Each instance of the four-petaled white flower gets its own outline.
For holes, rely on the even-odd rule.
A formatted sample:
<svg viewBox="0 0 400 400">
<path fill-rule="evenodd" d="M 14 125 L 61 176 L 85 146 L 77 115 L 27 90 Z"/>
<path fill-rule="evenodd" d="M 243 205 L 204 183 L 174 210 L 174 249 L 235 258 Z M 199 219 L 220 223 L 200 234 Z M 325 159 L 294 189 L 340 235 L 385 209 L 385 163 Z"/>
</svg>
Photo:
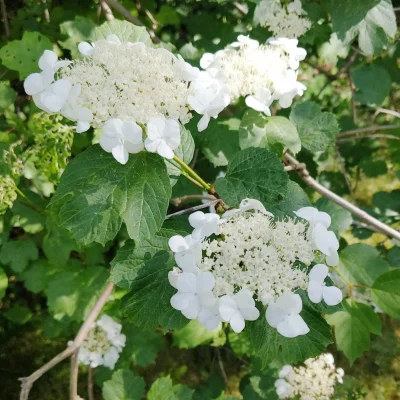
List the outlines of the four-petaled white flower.
<svg viewBox="0 0 400 400">
<path fill-rule="evenodd" d="M 109 119 L 103 127 L 103 131 L 100 137 L 100 146 L 107 152 L 111 152 L 115 159 L 122 164 L 127 164 L 130 152 L 131 154 L 140 152 L 143 148 L 142 129 L 133 121 L 124 121 L 117 119 Z"/>
<path fill-rule="evenodd" d="M 307 234 L 308 238 L 313 241 L 314 244 L 317 249 L 327 256 L 326 259 L 327 264 L 331 266 L 336 266 L 339 262 L 338 252 L 339 246 L 339 242 L 335 234 L 327 229 L 331 223 L 331 217 L 326 213 L 318 211 L 316 208 L 310 207 L 304 207 L 294 213 L 299 217 L 309 221 L 309 228 Z"/>
<path fill-rule="evenodd" d="M 209 272 L 200 272 L 196 275 L 192 273 L 184 272 L 178 276 L 176 280 L 176 287 L 178 291 L 171 299 L 171 304 L 173 308 L 182 312 L 185 317 L 189 319 L 196 319 L 201 309 L 211 307 L 215 304 L 215 299 L 212 292 L 215 282 L 213 275 Z"/>
<path fill-rule="evenodd" d="M 157 153 L 161 156 L 168 159 L 173 159 L 174 155 L 173 151 L 180 145 L 180 128 L 178 122 L 174 120 L 156 117 L 158 118 L 152 118 L 147 124 L 147 137 L 145 140 L 145 146 L 147 151 Z"/>
<path fill-rule="evenodd" d="M 189 217 L 189 223 L 194 229 L 191 236 L 195 239 L 201 240 L 212 235 L 216 233 L 218 224 L 220 220 L 220 218 L 218 214 L 205 213 L 201 211 L 193 212 Z"/>
<path fill-rule="evenodd" d="M 297 294 L 287 294 L 279 297 L 276 302 L 269 305 L 266 312 L 266 318 L 269 325 L 277 329 L 280 334 L 285 337 L 292 338 L 300 335 L 304 335 L 308 333 L 309 329 L 307 325 L 300 315 L 299 315 L 302 309 L 302 302 L 301 297 Z"/>
<path fill-rule="evenodd" d="M 259 42 L 256 40 L 250 38 L 249 35 L 245 36 L 246 35 L 239 35 L 236 42 L 234 42 L 230 45 L 233 47 L 238 47 L 240 48 L 245 46 L 253 49 L 257 49 L 259 46 Z"/>
<path fill-rule="evenodd" d="M 267 41 L 268 44 L 277 46 L 281 46 L 284 50 L 289 56 L 289 67 L 293 70 L 298 70 L 300 62 L 304 60 L 307 54 L 306 50 L 302 48 L 297 47 L 298 43 L 298 39 L 280 38 L 272 38 Z"/>
<path fill-rule="evenodd" d="M 247 290 L 242 289 L 237 293 L 232 296 L 225 295 L 219 299 L 219 312 L 221 317 L 224 322 L 229 322 L 232 328 L 236 333 L 240 333 L 245 328 L 245 320 L 255 321 L 259 316 L 259 310 L 255 306 L 255 302 L 251 293 Z"/>
<path fill-rule="evenodd" d="M 339 304 L 342 300 L 343 296 L 341 290 L 334 286 L 325 286 L 324 280 L 328 275 L 328 267 L 323 264 L 316 264 L 311 270 L 309 274 L 308 295 L 310 299 L 313 303 L 320 303 L 323 299 L 327 305 L 332 306 Z"/>
<path fill-rule="evenodd" d="M 269 108 L 273 101 L 273 98 L 270 90 L 266 88 L 260 88 L 256 90 L 254 95 L 247 96 L 245 100 L 247 106 L 257 111 L 262 112 L 268 116 L 272 116 Z"/>
<path fill-rule="evenodd" d="M 198 266 L 201 260 L 202 252 L 201 247 L 201 243 L 199 240 L 195 240 L 192 235 L 190 235 L 183 237 L 179 235 L 175 235 L 169 239 L 168 243 L 171 250 L 174 254 L 177 265 L 185 272 L 199 273 Z"/>
</svg>

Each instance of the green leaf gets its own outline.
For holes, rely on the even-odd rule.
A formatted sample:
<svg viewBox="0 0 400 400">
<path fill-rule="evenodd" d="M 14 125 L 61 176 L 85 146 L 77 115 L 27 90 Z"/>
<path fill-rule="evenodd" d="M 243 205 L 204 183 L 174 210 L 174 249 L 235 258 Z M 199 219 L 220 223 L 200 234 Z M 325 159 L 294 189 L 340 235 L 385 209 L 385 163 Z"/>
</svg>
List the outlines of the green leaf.
<svg viewBox="0 0 400 400">
<path fill-rule="evenodd" d="M 69 317 L 73 320 L 78 321 L 84 320 L 92 308 L 101 292 L 104 288 L 109 274 L 105 268 L 98 266 L 90 266 L 85 269 L 78 264 L 70 265 L 51 279 L 45 292 L 47 296 L 47 300 L 49 309 L 56 319 L 60 320 L 64 317 Z"/>
<path fill-rule="evenodd" d="M 329 229 L 339 234 L 339 233 L 347 231 L 350 227 L 353 221 L 351 213 L 333 202 L 325 198 L 322 198 L 317 201 L 315 205 L 318 210 L 328 213 L 331 217 L 332 222 Z"/>
<path fill-rule="evenodd" d="M 240 119 L 232 118 L 226 120 L 212 119 L 209 124 L 208 129 L 198 135 L 203 153 L 205 156 L 215 167 L 226 166 L 232 158 L 234 154 L 240 151 L 238 131 L 240 123 Z"/>
<path fill-rule="evenodd" d="M 241 122 L 239 130 L 239 137 L 241 150 L 251 147 L 261 147 L 278 153 L 278 155 L 282 154 L 282 150 L 288 149 L 294 154 L 298 153 L 301 148 L 301 142 L 296 127 L 286 118 L 279 116 L 267 117 L 262 113 L 257 112 L 253 110 L 248 110 L 244 115 Z"/>
<path fill-rule="evenodd" d="M 151 47 L 152 43 L 151 39 L 145 27 L 139 27 L 132 24 L 126 21 L 114 19 L 114 20 L 103 23 L 100 27 L 96 28 L 94 34 L 96 40 L 106 40 L 107 36 L 114 34 L 123 42 L 142 42 Z"/>
<path fill-rule="evenodd" d="M 343 303 L 345 310 L 326 316 L 327 322 L 335 328 L 335 338 L 338 349 L 343 351 L 351 364 L 365 351 L 369 350 L 370 346 L 370 333 L 381 335 L 381 323 L 379 318 L 370 306 L 355 302 L 350 299 L 346 299 Z"/>
<path fill-rule="evenodd" d="M 190 164 L 191 160 L 192 160 L 195 148 L 195 144 L 192 136 L 189 130 L 182 126 L 181 127 L 181 140 L 180 144 L 177 149 L 174 150 L 174 154 L 179 158 L 185 162 L 186 164 Z M 171 186 L 175 185 L 180 175 L 181 168 L 170 162 L 165 159 L 165 162 L 170 180 Z"/>
<path fill-rule="evenodd" d="M 328 325 L 318 312 L 304 304 L 302 312 L 300 314 L 310 329 L 310 332 L 306 335 L 299 336 L 295 338 L 286 338 L 280 335 L 275 328 L 271 328 L 264 318 L 260 318 L 253 322 L 246 322 L 246 328 L 250 337 L 252 353 L 261 359 L 264 368 L 271 362 L 279 356 L 286 364 L 292 364 L 303 361 L 311 357 L 315 357 L 325 350 L 328 344 L 332 343 L 332 336 L 331 331 Z"/>
<path fill-rule="evenodd" d="M 171 193 L 171 188 L 166 167 L 162 158 L 156 154 L 145 152 L 130 155 L 129 162 L 125 165 L 119 164 L 110 153 L 104 152 L 99 146 L 95 145 L 86 150 L 71 161 L 62 176 L 61 181 L 52 200 L 51 205 L 58 208 L 60 225 L 71 231 L 71 235 L 79 244 L 87 245 L 93 242 L 97 242 L 104 245 L 115 237 L 124 221 L 127 227 L 130 237 L 139 241 L 149 238 L 160 229 L 165 217 Z"/>
<path fill-rule="evenodd" d="M 373 196 L 372 200 L 373 204 L 377 207 L 382 215 L 387 216 L 392 216 L 400 213 L 400 190 L 397 189 L 390 192 L 376 192 Z"/>
<path fill-rule="evenodd" d="M 11 88 L 10 87 L 8 83 L 2 81 L 1 83 L 0 81 L 0 111 L 3 112 L 7 109 L 12 105 L 14 104 L 16 97 L 17 93 Z"/>
<path fill-rule="evenodd" d="M 14 240 L 6 242 L 2 247 L 0 253 L 0 259 L 3 264 L 9 265 L 13 271 L 17 273 L 21 272 L 27 268 L 29 261 L 37 260 L 38 256 L 38 250 L 33 240 L 29 239 L 24 239 L 22 240 Z"/>
<path fill-rule="evenodd" d="M 226 176 L 217 180 L 215 184 L 216 191 L 223 200 L 228 204 L 232 206 L 236 206 L 245 198 L 251 198 L 260 200 L 266 208 L 275 206 L 285 198 L 289 179 L 287 174 L 285 173 L 283 165 L 276 154 L 265 149 L 257 148 L 249 148 L 236 153 L 228 165 Z"/>
<path fill-rule="evenodd" d="M 387 257 L 391 265 L 395 267 L 400 267 L 400 247 L 396 246 L 393 246 L 388 252 Z"/>
<path fill-rule="evenodd" d="M 379 0 L 353 0 L 350 2 L 347 0 L 328 0 L 325 5 L 327 11 L 331 14 L 333 29 L 338 35 L 339 39 L 344 40 L 348 31 L 362 21 L 368 12 L 370 10 L 379 3 Z"/>
<path fill-rule="evenodd" d="M 38 61 L 45 49 L 50 50 L 52 49 L 52 44 L 48 38 L 39 32 L 33 32 L 25 31 L 21 40 L 16 40 L 9 42 L 0 49 L 0 57 L 4 66 L 19 73 L 20 80 L 25 79 L 30 73 L 39 72 Z"/>
<path fill-rule="evenodd" d="M 360 243 L 348 246 L 342 251 L 340 253 L 340 262 L 337 268 L 351 283 L 372 286 L 377 278 L 384 273 L 390 270 L 390 267 L 386 260 L 381 257 L 378 251 L 375 247 Z"/>
<path fill-rule="evenodd" d="M 83 41 L 90 41 L 94 39 L 94 32 L 96 25 L 91 19 L 77 15 L 73 21 L 66 21 L 60 24 L 60 30 L 61 34 L 67 36 L 67 39 L 59 42 L 62 47 L 70 50 L 73 58 L 76 58 L 80 56 L 80 53 L 77 47 L 78 44 Z"/>
<path fill-rule="evenodd" d="M 300 186 L 296 183 L 292 181 L 289 181 L 288 184 L 286 196 L 283 200 L 276 205 L 267 209 L 277 218 L 282 218 L 286 216 L 290 216 L 294 217 L 293 212 L 298 210 L 303 207 L 309 206 L 311 205 L 308 196 Z"/>
<path fill-rule="evenodd" d="M 24 286 L 30 291 L 34 293 L 38 293 L 46 289 L 49 282 L 56 273 L 60 271 L 59 266 L 52 265 L 48 263 L 46 259 L 40 259 L 34 262 L 33 262 L 31 266 L 21 274 L 21 278 L 24 282 Z"/>
<path fill-rule="evenodd" d="M 189 321 L 179 312 L 171 307 L 170 300 L 176 291 L 170 284 L 168 280 L 168 273 L 176 263 L 173 258 L 166 250 L 161 250 L 148 260 L 140 270 L 130 286 L 131 292 L 124 296 L 122 300 L 121 308 L 124 315 L 137 326 L 144 330 L 154 330 L 160 326 L 165 329 L 179 329 L 186 325 Z"/>
<path fill-rule="evenodd" d="M 400 319 L 400 269 L 395 269 L 384 274 L 378 277 L 378 278 L 373 285 L 371 290 L 372 298 L 373 302 L 382 310 L 386 313 L 395 318 Z"/>
<path fill-rule="evenodd" d="M 222 379 L 219 376 L 211 375 L 205 383 L 197 387 L 193 396 L 193 400 L 203 400 L 208 399 L 206 400 L 213 399 L 224 400 L 226 397 L 219 397 L 222 395 L 225 388 L 225 385 Z"/>
<path fill-rule="evenodd" d="M 351 69 L 350 72 L 353 81 L 358 90 L 355 94 L 355 100 L 366 105 L 381 105 L 390 92 L 392 83 L 390 75 L 384 67 L 376 64 L 370 64 L 368 65 L 362 65 Z"/>
<path fill-rule="evenodd" d="M 178 348 L 185 349 L 191 349 L 203 344 L 210 343 L 215 338 L 219 336 L 219 332 L 221 329 L 209 331 L 201 324 L 196 320 L 191 320 L 185 327 L 180 330 L 175 330 L 173 337 L 173 342 Z"/>
<path fill-rule="evenodd" d="M 323 151 L 333 144 L 335 136 L 340 130 L 336 118 L 332 113 L 322 112 L 319 105 L 310 101 L 306 101 L 306 102 L 294 105 L 290 114 L 290 120 L 296 127 L 299 134 L 302 146 L 312 152 Z"/>
<path fill-rule="evenodd" d="M 185 234 L 184 232 L 180 232 L 164 229 L 162 229 L 151 238 L 152 239 L 142 241 L 141 243 L 136 243 L 129 239 L 118 251 L 116 257 L 112 260 L 111 265 L 112 266 L 110 279 L 117 285 L 124 288 L 130 289 L 135 278 L 140 270 L 149 260 L 157 255 L 161 250 L 169 252 L 170 255 L 173 259 L 173 254 L 170 250 L 168 244 L 169 238 L 177 234 Z"/>
<path fill-rule="evenodd" d="M 172 379 L 168 376 L 159 378 L 153 383 L 147 395 L 147 400 L 191 400 L 193 395 L 194 390 L 190 389 L 186 386 L 178 384 L 179 385 L 172 386 Z"/>
<path fill-rule="evenodd" d="M 10 309 L 4 312 L 4 317 L 10 321 L 20 325 L 22 325 L 28 322 L 33 316 L 32 312 L 27 308 L 27 307 L 16 304 L 18 305 L 15 305 Z"/>
<path fill-rule="evenodd" d="M 103 383 L 102 393 L 104 400 L 139 400 L 143 397 L 145 389 L 145 382 L 143 378 L 139 376 L 135 376 L 131 371 L 121 369 L 114 372 L 110 380 Z"/>
<path fill-rule="evenodd" d="M 7 287 L 8 287 L 8 277 L 3 268 L 0 267 L 0 301 L 2 300 L 5 295 Z"/>
</svg>

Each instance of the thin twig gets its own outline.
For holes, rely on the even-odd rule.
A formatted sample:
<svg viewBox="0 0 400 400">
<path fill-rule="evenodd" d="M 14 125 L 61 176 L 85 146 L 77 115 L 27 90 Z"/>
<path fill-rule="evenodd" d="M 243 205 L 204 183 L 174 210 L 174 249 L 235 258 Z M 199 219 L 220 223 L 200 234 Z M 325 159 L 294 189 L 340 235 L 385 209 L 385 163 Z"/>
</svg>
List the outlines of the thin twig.
<svg viewBox="0 0 400 400">
<path fill-rule="evenodd" d="M 225 386 L 227 389 L 229 385 L 229 381 L 227 375 L 225 371 L 224 365 L 221 357 L 219 348 L 216 348 L 216 352 L 217 358 L 221 373 L 222 376 L 225 384 Z"/>
<path fill-rule="evenodd" d="M 400 136 L 398 136 L 387 134 L 377 134 L 371 133 L 373 134 L 360 135 L 356 135 L 352 137 L 350 137 L 340 138 L 336 140 L 336 143 L 340 143 L 347 142 L 355 140 L 365 139 L 369 138 L 370 139 L 379 138 L 393 140 L 400 140 Z"/>
<path fill-rule="evenodd" d="M 78 356 L 79 348 L 72 352 L 70 364 L 71 362 L 70 373 L 70 400 L 76 400 L 80 399 L 77 392 L 78 384 L 78 374 L 79 370 L 78 369 L 79 363 Z"/>
<path fill-rule="evenodd" d="M 145 26 L 140 20 L 132 15 L 125 7 L 115 0 L 105 0 L 112 9 L 113 9 L 122 15 L 125 19 L 138 26 Z M 154 43 L 160 43 L 161 41 L 156 35 L 154 31 L 151 29 L 146 27 L 147 30 L 150 36 Z"/>
<path fill-rule="evenodd" d="M 9 28 L 7 11 L 5 2 L 4 0 L 0 0 L 0 4 L 1 14 L 3 22 L 5 36 L 8 37 L 9 37 L 10 33 L 10 29 Z"/>
<path fill-rule="evenodd" d="M 358 207 L 349 202 L 323 186 L 311 177 L 307 169 L 299 170 L 298 173 L 305 183 L 319 193 L 325 197 L 351 212 L 360 219 L 389 237 L 400 240 L 400 232 L 387 225 L 373 217 Z M 285 156 L 285 160 L 291 165 L 295 166 L 299 164 L 299 163 L 294 157 L 287 153 Z"/>
<path fill-rule="evenodd" d="M 18 379 L 21 381 L 21 387 L 20 400 L 27 400 L 31 389 L 34 382 L 38 379 L 45 373 L 59 363 L 72 355 L 80 346 L 96 320 L 104 305 L 107 301 L 114 288 L 114 282 L 109 282 L 106 286 L 83 324 L 79 330 L 73 342 L 64 350 L 29 376 Z"/>
<path fill-rule="evenodd" d="M 215 200 L 215 196 L 210 195 L 206 194 L 207 195 L 202 194 L 200 195 L 187 195 L 176 198 L 170 200 L 170 203 L 176 207 L 180 206 L 183 202 L 185 202 L 195 200 Z"/>
<path fill-rule="evenodd" d="M 189 213 L 215 205 L 222 201 L 220 200 L 222 199 L 217 199 L 207 203 L 189 208 L 178 212 L 167 215 L 165 219 L 166 220 L 170 219 L 170 218 Z"/>
<path fill-rule="evenodd" d="M 93 383 L 93 379 L 94 369 L 90 367 L 89 366 L 88 373 L 88 400 L 94 400 Z"/>
<path fill-rule="evenodd" d="M 189 165 L 191 169 L 195 169 L 194 168 L 196 164 L 199 152 L 199 150 L 197 149 L 195 149 L 194 154 L 192 160 Z"/>
<path fill-rule="evenodd" d="M 344 161 L 339 150 L 338 146 L 335 146 L 335 150 L 340 168 L 343 175 L 345 179 L 346 184 L 349 190 L 350 195 L 353 197 L 354 197 L 354 192 L 351 183 L 349 175 L 346 169 Z"/>
<path fill-rule="evenodd" d="M 372 226 L 367 224 L 367 223 L 360 221 L 354 220 L 353 223 L 353 225 L 355 225 L 361 228 L 365 229 L 370 230 L 377 233 L 382 233 L 379 230 Z"/>
<path fill-rule="evenodd" d="M 354 130 L 349 130 L 341 132 L 336 136 L 337 138 L 347 136 L 349 136 L 361 133 L 373 132 L 387 130 L 393 130 L 400 129 L 400 125 L 383 125 L 381 126 L 374 126 L 362 128 L 352 129 Z"/>
<path fill-rule="evenodd" d="M 383 113 L 395 116 L 395 117 L 400 118 L 400 112 L 395 111 L 393 110 L 382 108 L 378 107 L 380 108 L 377 108 L 374 116 L 376 116 L 381 113 Z"/>
<path fill-rule="evenodd" d="M 246 9 L 243 5 L 238 2 L 234 2 L 233 4 L 238 11 L 244 15 L 247 15 L 248 13 L 248 9 Z"/>
<path fill-rule="evenodd" d="M 288 165 L 284 167 L 284 171 L 289 172 L 287 171 L 292 171 L 301 170 L 307 167 L 306 166 L 304 163 L 300 163 L 297 165 Z"/>
<path fill-rule="evenodd" d="M 99 4 L 101 8 L 101 9 L 104 13 L 104 15 L 107 21 L 111 21 L 115 19 L 115 18 L 112 11 L 110 7 L 105 0 L 99 0 Z"/>
<path fill-rule="evenodd" d="M 351 101 L 352 117 L 354 122 L 356 123 L 358 118 L 357 117 L 357 112 L 355 100 L 355 94 L 353 81 L 352 81 L 350 73 L 348 72 L 349 88 L 350 86 L 351 96 Z"/>
</svg>

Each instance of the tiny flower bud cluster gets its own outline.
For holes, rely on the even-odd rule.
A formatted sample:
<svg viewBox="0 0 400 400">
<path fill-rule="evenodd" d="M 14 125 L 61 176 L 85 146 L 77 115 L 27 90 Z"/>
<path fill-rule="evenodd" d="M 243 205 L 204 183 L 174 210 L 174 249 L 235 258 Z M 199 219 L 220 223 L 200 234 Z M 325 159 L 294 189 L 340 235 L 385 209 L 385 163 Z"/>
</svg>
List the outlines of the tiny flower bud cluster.
<svg viewBox="0 0 400 400">
<path fill-rule="evenodd" d="M 254 23 L 266 27 L 277 37 L 284 36 L 290 38 L 296 38 L 305 34 L 311 27 L 311 21 L 304 15 L 308 14 L 303 10 L 302 5 L 300 0 L 294 0 L 286 6 L 281 4 L 280 0 L 262 0 L 255 9 L 254 16 Z"/>
<path fill-rule="evenodd" d="M 343 383 L 344 370 L 341 367 L 336 369 L 333 356 L 327 352 L 316 358 L 312 358 L 305 361 L 303 366 L 297 367 L 293 367 L 289 365 L 285 365 L 279 372 L 279 379 L 275 382 L 276 392 L 280 399 L 285 399 L 298 398 L 301 400 L 330 400 L 334 394 L 334 389 L 337 382 Z"/>
<path fill-rule="evenodd" d="M 92 328 L 86 337 L 79 350 L 78 357 L 80 362 L 93 368 L 102 365 L 111 369 L 113 369 L 126 342 L 126 336 L 120 333 L 122 326 L 107 315 L 103 315 L 99 320 L 94 323 Z"/>
<path fill-rule="evenodd" d="M 214 54 L 205 53 L 200 62 L 201 67 L 209 71 L 213 71 L 214 76 L 218 74 L 231 101 L 235 101 L 240 97 L 246 97 L 246 105 L 269 116 L 271 116 L 270 107 L 274 100 L 278 101 L 280 106 L 285 108 L 290 106 L 295 96 L 302 95 L 306 87 L 297 80 L 297 71 L 299 64 L 306 56 L 306 50 L 297 47 L 298 42 L 296 39 L 278 38 L 269 39 L 266 44 L 261 45 L 256 41 L 240 34 L 237 42 L 232 43 L 229 47 Z"/>
<path fill-rule="evenodd" d="M 245 326 L 245 320 L 256 320 L 260 314 L 255 301 L 261 302 L 264 306 L 268 306 L 265 314 L 267 322 L 285 337 L 294 337 L 309 333 L 309 328 L 300 315 L 302 308 L 302 298 L 294 292 L 299 289 L 308 290 L 311 301 L 318 303 L 323 299 L 329 305 L 338 304 L 342 299 L 340 290 L 335 287 L 326 287 L 324 282 L 328 268 L 322 264 L 314 266 L 308 277 L 306 269 L 313 261 L 315 248 L 307 233 L 310 228 L 301 221 L 295 221 L 289 218 L 283 221 L 275 220 L 259 201 L 251 199 L 244 199 L 239 209 L 229 210 L 221 217 L 214 213 L 205 214 L 199 211 L 189 216 L 189 223 L 194 228 L 192 234 L 185 237 L 175 236 L 169 240 L 169 246 L 174 254 L 177 265 L 169 274 L 169 281 L 178 291 L 171 299 L 171 305 L 189 319 L 197 319 L 209 330 L 215 329 L 221 321 L 229 323 L 235 332 L 241 332 Z"/>
<path fill-rule="evenodd" d="M 7 209 L 12 207 L 14 202 L 17 198 L 17 190 L 16 192 L 17 187 L 12 177 L 8 175 L 4 176 L 0 176 L 0 215 L 4 214 L 7 210 Z"/>
</svg>

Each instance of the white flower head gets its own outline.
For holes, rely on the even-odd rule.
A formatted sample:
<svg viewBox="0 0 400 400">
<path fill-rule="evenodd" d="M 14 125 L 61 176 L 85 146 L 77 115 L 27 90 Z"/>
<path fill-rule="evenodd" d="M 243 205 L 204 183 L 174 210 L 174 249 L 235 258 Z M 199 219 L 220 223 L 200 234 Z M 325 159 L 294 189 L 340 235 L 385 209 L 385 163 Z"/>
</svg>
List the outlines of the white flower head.
<svg viewBox="0 0 400 400">
<path fill-rule="evenodd" d="M 301 335 L 305 335 L 309 332 L 309 328 L 300 315 L 302 308 L 302 300 L 298 294 L 286 294 L 278 298 L 276 302 L 269 305 L 266 312 L 266 318 L 269 325 L 277 329 L 278 332 L 283 336 L 291 338 Z"/>
<path fill-rule="evenodd" d="M 234 332 L 239 333 L 245 328 L 245 320 L 255 321 L 258 318 L 260 314 L 258 309 L 256 308 L 254 300 L 251 293 L 247 290 L 241 290 L 232 296 L 225 295 L 219 299 L 219 311 L 222 321 L 229 322 Z"/>
<path fill-rule="evenodd" d="M 185 272 L 191 272 L 197 274 L 199 271 L 198 266 L 200 263 L 202 255 L 201 244 L 199 240 L 194 239 L 192 235 L 187 235 L 185 238 L 179 235 L 175 235 L 169 239 L 168 243 L 171 250 L 174 254 L 177 265 Z"/>
<path fill-rule="evenodd" d="M 100 137 L 100 145 L 106 152 L 110 152 L 119 163 L 126 164 L 129 157 L 129 152 L 131 154 L 140 152 L 144 148 L 142 134 L 142 129 L 133 121 L 124 121 L 117 119 L 109 119 L 104 126 L 103 131 Z"/>
<path fill-rule="evenodd" d="M 171 304 L 174 309 L 181 311 L 184 316 L 189 319 L 196 319 L 201 309 L 211 307 L 215 304 L 215 299 L 212 292 L 215 282 L 214 278 L 211 272 L 200 272 L 196 275 L 192 273 L 184 272 L 178 276 L 176 280 L 176 287 L 178 291 L 171 299 Z"/>
<path fill-rule="evenodd" d="M 328 267 L 323 264 L 316 264 L 310 272 L 309 276 L 308 295 L 310 299 L 313 303 L 320 303 L 323 299 L 327 305 L 332 306 L 339 304 L 342 300 L 343 296 L 341 290 L 334 286 L 325 286 L 324 280 L 328 275 Z"/>
<path fill-rule="evenodd" d="M 150 152 L 156 152 L 161 156 L 168 159 L 172 159 L 174 156 L 173 150 L 177 149 L 180 144 L 181 139 L 180 132 L 180 127 L 177 121 L 171 119 L 159 118 L 152 118 L 147 124 L 147 136 L 145 143 L 146 150 Z"/>
<path fill-rule="evenodd" d="M 202 240 L 202 239 L 210 236 L 216 233 L 218 224 L 220 220 L 219 215 L 214 213 L 209 213 L 205 214 L 205 213 L 201 211 L 193 212 L 189 217 L 189 221 L 190 225 L 194 228 L 192 235 L 194 239 Z"/>
</svg>

